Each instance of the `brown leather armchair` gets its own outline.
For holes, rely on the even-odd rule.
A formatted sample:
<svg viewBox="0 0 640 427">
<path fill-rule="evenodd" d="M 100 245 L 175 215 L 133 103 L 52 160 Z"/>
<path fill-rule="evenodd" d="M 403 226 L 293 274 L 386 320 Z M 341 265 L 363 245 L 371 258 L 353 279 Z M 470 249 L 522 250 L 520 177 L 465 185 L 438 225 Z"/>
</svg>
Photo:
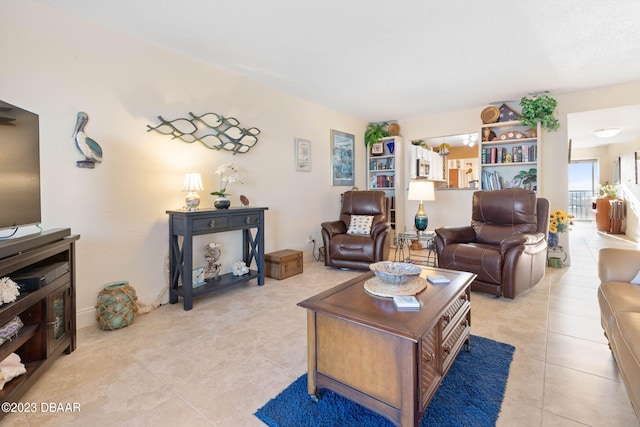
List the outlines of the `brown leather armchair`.
<svg viewBox="0 0 640 427">
<path fill-rule="evenodd" d="M 384 192 L 380 191 L 347 191 L 343 196 L 339 220 L 321 223 L 321 230 L 325 251 L 325 265 L 340 268 L 368 270 L 370 263 L 387 260 L 389 255 L 389 230 L 390 232 L 388 201 Z M 352 234 L 348 232 L 353 220 L 361 219 L 371 222 L 370 232 L 365 234 L 365 230 L 351 230 Z"/>
<path fill-rule="evenodd" d="M 472 272 L 477 275 L 471 289 L 512 299 L 530 289 L 541 281 L 545 273 L 548 224 L 549 220 L 549 204 L 547 199 L 537 198 L 534 191 L 521 189 L 507 189 L 492 191 L 477 191 L 473 194 L 472 219 L 470 226 L 460 227 L 442 227 L 435 230 L 436 236 L 435 240 L 439 267 L 444 268 Z"/>
</svg>

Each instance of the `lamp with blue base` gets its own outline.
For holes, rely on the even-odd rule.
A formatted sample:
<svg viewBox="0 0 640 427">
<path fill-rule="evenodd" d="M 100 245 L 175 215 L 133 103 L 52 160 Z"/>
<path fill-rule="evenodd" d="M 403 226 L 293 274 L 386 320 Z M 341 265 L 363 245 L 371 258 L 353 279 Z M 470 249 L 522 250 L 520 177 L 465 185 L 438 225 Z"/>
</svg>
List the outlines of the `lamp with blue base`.
<svg viewBox="0 0 640 427">
<path fill-rule="evenodd" d="M 419 206 L 415 216 L 415 227 L 418 231 L 418 234 L 422 234 L 427 229 L 428 223 L 428 217 L 424 208 L 423 201 L 431 201 L 435 200 L 435 196 L 434 185 L 432 181 L 424 180 L 414 180 L 409 183 L 408 200 L 412 200 L 419 201 Z"/>
</svg>

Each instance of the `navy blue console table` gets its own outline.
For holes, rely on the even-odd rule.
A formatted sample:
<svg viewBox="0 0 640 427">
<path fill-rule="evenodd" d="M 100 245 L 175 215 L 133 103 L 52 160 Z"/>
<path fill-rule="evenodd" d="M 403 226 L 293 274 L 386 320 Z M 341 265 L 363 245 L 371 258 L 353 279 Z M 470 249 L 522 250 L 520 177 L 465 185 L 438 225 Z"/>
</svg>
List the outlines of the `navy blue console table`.
<svg viewBox="0 0 640 427">
<path fill-rule="evenodd" d="M 165 212 L 169 215 L 169 244 L 170 278 L 169 295 L 170 303 L 174 304 L 178 302 L 179 296 L 183 298 L 184 310 L 191 310 L 193 306 L 193 297 L 205 293 L 221 289 L 256 278 L 259 286 L 264 284 L 265 271 L 264 264 L 264 211 L 269 208 L 263 207 L 239 207 L 227 209 L 203 209 L 195 211 L 179 210 L 170 210 Z M 254 259 L 257 270 L 250 269 L 249 273 L 241 276 L 235 276 L 231 273 L 222 274 L 219 279 L 209 279 L 205 284 L 194 289 L 192 283 L 193 259 L 193 236 L 230 231 L 241 230 L 243 238 L 243 260 L 249 268 Z M 182 237 L 182 245 L 179 238 Z"/>
</svg>

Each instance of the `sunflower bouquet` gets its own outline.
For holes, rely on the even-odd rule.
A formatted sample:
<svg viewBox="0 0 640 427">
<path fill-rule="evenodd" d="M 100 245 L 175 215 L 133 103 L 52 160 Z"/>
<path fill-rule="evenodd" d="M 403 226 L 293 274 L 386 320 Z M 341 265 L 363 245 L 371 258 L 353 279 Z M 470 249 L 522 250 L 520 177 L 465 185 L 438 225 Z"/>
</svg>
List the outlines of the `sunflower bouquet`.
<svg viewBox="0 0 640 427">
<path fill-rule="evenodd" d="M 549 230 L 550 233 L 563 233 L 569 231 L 571 226 L 573 225 L 573 220 L 574 216 L 568 214 L 562 210 L 556 210 L 551 213 L 550 217 Z"/>
<path fill-rule="evenodd" d="M 573 220 L 574 216 L 568 214 L 562 210 L 554 210 L 550 215 L 549 229 L 548 238 L 548 242 L 549 246 L 553 248 L 559 246 L 559 233 L 563 233 L 569 231 L 571 225 L 573 225 L 572 218 Z"/>
</svg>

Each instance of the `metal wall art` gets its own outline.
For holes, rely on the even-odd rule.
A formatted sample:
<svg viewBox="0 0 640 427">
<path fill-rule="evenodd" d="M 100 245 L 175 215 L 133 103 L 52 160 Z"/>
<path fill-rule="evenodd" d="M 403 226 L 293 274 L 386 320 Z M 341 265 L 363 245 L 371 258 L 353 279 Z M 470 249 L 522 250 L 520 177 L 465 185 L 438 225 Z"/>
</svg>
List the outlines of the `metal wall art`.
<svg viewBox="0 0 640 427">
<path fill-rule="evenodd" d="M 169 121 L 165 120 L 162 116 L 157 116 L 161 123 L 154 127 L 147 124 L 148 131 L 154 130 L 165 135 L 170 135 L 187 143 L 199 142 L 209 149 L 232 151 L 234 155 L 238 153 L 245 153 L 257 143 L 260 130 L 254 127 L 246 129 L 239 127 L 239 121 L 233 117 L 227 118 L 214 113 L 207 113 L 198 117 L 189 111 L 190 118 L 181 118 Z"/>
</svg>

